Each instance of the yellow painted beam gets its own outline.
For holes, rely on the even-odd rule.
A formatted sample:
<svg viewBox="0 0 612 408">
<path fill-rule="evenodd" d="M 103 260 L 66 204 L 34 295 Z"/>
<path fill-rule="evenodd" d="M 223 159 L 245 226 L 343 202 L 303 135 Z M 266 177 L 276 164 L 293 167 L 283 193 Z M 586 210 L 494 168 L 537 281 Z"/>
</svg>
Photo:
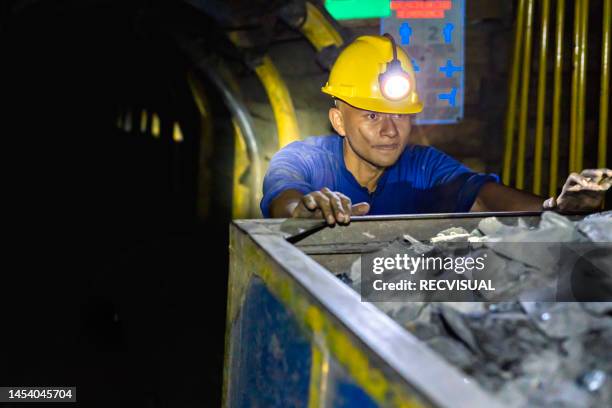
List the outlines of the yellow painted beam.
<svg viewBox="0 0 612 408">
<path fill-rule="evenodd" d="M 295 112 L 289 91 L 285 83 L 270 57 L 266 55 L 263 59 L 261 64 L 256 67 L 255 70 L 266 91 L 272 107 L 277 126 L 278 136 L 278 145 L 279 149 L 296 140 L 300 140 L 300 135 Z"/>
<path fill-rule="evenodd" d="M 236 121 L 232 120 L 234 132 L 234 141 L 235 145 L 234 156 L 233 181 L 232 212 L 232 219 L 240 219 L 251 218 L 250 206 L 251 198 L 251 192 L 249 186 L 243 184 L 241 181 L 242 176 L 248 169 L 250 161 L 248 157 L 246 144 L 240 128 Z"/>
<path fill-rule="evenodd" d="M 549 196 L 556 196 L 558 179 L 559 144 L 561 115 L 562 74 L 563 47 L 563 43 L 565 4 L 565 0 L 557 0 L 555 52 L 554 67 L 553 109 L 551 136 L 550 167 L 549 177 Z"/>
<path fill-rule="evenodd" d="M 524 27 L 525 6 L 526 0 L 520 0 L 518 9 L 515 33 L 514 47 L 512 63 L 512 67 L 509 85 L 509 94 L 508 107 L 506 116 L 505 141 L 504 157 L 502 175 L 502 180 L 505 185 L 509 185 L 511 176 L 511 167 L 513 152 L 514 131 L 518 88 L 519 70 L 522 46 L 523 48 L 522 38 Z"/>
<path fill-rule="evenodd" d="M 324 48 L 334 45 L 338 47 L 342 46 L 343 40 L 339 33 L 325 17 L 317 7 L 310 2 L 306 2 L 306 18 L 300 29 L 302 33 L 309 41 L 313 45 L 317 51 L 321 51 Z"/>
<path fill-rule="evenodd" d="M 532 31 L 533 12 L 534 0 L 527 0 L 527 6 L 525 26 L 525 39 L 523 49 L 523 65 L 521 81 L 521 88 L 519 118 L 519 133 L 517 159 L 516 186 L 519 190 L 524 188 L 525 163 L 527 129 L 529 86 L 531 65 Z"/>
<path fill-rule="evenodd" d="M 541 195 L 542 177 L 543 144 L 544 140 L 545 107 L 547 68 L 547 54 L 548 40 L 549 18 L 550 0 L 542 0 L 540 53 L 539 64 L 538 86 L 537 105 L 536 130 L 534 160 L 533 189 L 533 193 L 537 195 Z"/>
</svg>

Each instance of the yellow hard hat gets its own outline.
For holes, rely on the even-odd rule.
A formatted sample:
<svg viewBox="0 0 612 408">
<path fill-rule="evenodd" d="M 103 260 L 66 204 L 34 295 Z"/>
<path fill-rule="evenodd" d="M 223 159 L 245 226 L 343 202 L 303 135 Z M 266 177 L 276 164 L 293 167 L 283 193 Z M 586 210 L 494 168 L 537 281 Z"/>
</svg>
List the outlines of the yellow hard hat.
<svg viewBox="0 0 612 408">
<path fill-rule="evenodd" d="M 413 114 L 421 112 L 423 107 L 416 90 L 416 81 L 413 67 L 406 53 L 399 47 L 395 43 L 389 34 L 382 36 L 360 36 L 341 52 L 333 66 L 327 84 L 322 88 L 323 92 L 341 100 L 357 108 L 384 113 Z"/>
</svg>

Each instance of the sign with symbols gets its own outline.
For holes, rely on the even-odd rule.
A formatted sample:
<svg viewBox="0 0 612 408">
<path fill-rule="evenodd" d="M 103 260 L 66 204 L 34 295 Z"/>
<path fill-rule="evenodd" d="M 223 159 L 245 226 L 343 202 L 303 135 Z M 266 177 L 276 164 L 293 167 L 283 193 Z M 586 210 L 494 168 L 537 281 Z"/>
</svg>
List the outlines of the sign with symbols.
<svg viewBox="0 0 612 408">
<path fill-rule="evenodd" d="M 391 16 L 381 19 L 381 34 L 388 33 L 393 36 L 397 44 L 405 50 L 411 59 L 416 73 L 417 89 L 424 104 L 424 110 L 416 116 L 416 124 L 446 124 L 459 122 L 463 117 L 464 93 L 464 78 L 465 0 L 425 0 L 421 1 L 403 0 L 392 0 L 390 6 L 392 11 Z"/>
</svg>

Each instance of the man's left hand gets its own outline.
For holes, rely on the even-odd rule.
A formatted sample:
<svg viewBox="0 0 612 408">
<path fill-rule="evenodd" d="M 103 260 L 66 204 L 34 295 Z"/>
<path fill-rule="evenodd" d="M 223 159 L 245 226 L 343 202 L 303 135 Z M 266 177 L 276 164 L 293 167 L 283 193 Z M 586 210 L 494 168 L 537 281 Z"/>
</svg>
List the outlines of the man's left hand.
<svg viewBox="0 0 612 408">
<path fill-rule="evenodd" d="M 612 170 L 603 168 L 605 169 L 589 169 L 583 170 L 580 174 L 576 173 L 571 173 L 565 183 L 561 193 L 556 199 L 552 197 L 546 200 L 543 205 L 544 209 L 556 209 L 562 212 L 573 211 L 586 211 L 598 209 L 602 203 L 606 192 L 612 185 Z"/>
</svg>

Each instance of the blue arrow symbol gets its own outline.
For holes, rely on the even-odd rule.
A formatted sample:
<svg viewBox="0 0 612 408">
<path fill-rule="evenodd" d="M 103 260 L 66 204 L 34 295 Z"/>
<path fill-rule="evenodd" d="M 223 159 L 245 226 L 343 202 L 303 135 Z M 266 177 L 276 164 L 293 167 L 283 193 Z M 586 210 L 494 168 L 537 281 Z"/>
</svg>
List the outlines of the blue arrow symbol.
<svg viewBox="0 0 612 408">
<path fill-rule="evenodd" d="M 407 22 L 405 22 L 401 24 L 399 31 L 399 33 L 401 37 L 401 44 L 404 45 L 408 45 L 410 42 L 410 37 L 412 34 L 412 29 Z"/>
<path fill-rule="evenodd" d="M 451 23 L 447 23 L 444 28 L 443 30 L 444 40 L 447 44 L 451 43 L 451 39 L 453 28 L 454 30 L 454 25 Z"/>
<path fill-rule="evenodd" d="M 446 77 L 450 78 L 453 76 L 454 72 L 461 72 L 463 71 L 463 67 L 453 65 L 450 59 L 448 59 L 446 65 L 439 68 L 440 72 L 445 72 L 446 76 Z"/>
<path fill-rule="evenodd" d="M 457 88 L 452 88 L 451 92 L 449 93 L 443 94 L 439 94 L 438 97 L 441 100 L 448 100 L 449 104 L 451 107 L 455 107 L 456 101 Z"/>
</svg>

